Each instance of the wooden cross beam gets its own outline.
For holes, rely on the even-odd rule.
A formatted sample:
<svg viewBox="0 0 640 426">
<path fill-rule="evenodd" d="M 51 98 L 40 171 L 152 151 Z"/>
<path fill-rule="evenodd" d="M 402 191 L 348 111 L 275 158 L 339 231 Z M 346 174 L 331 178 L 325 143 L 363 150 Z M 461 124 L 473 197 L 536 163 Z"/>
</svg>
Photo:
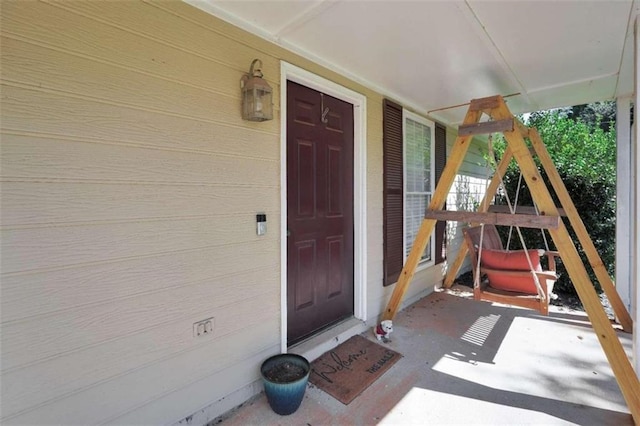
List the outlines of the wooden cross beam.
<svg viewBox="0 0 640 426">
<path fill-rule="evenodd" d="M 507 226 L 515 226 L 527 228 L 550 229 L 555 229 L 559 228 L 560 216 L 542 216 L 527 214 L 515 214 L 505 213 L 483 212 L 454 211 L 444 210 L 427 210 L 425 213 L 425 219 L 433 219 L 447 221 L 454 221 L 470 223 L 480 223 Z"/>
<path fill-rule="evenodd" d="M 458 136 L 463 136 L 494 133 L 498 132 L 511 131 L 514 129 L 514 119 L 504 119 L 506 120 L 490 121 L 480 123 L 476 123 L 464 125 L 459 126 L 458 132 Z"/>
<path fill-rule="evenodd" d="M 535 206 L 513 206 L 515 211 L 514 212 L 515 214 L 530 215 L 538 215 L 539 213 Z M 510 209 L 508 205 L 490 205 L 488 211 L 496 213 L 511 213 Z M 559 213 L 561 217 L 567 217 L 566 211 L 562 208 L 558 208 Z"/>
</svg>

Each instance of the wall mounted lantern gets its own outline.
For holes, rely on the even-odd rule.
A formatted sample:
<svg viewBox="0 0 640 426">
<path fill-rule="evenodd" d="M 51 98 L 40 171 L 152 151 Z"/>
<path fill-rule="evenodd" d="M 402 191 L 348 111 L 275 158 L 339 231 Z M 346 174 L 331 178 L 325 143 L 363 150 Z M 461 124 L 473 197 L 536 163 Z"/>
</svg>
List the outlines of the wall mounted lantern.
<svg viewBox="0 0 640 426">
<path fill-rule="evenodd" d="M 273 106 L 272 101 L 273 91 L 270 85 L 262 78 L 263 74 L 261 70 L 262 62 L 258 59 L 254 59 L 251 64 L 249 74 L 245 74 L 241 79 L 242 95 L 242 111 L 243 119 L 251 121 L 257 121 L 259 122 L 273 119 Z"/>
</svg>

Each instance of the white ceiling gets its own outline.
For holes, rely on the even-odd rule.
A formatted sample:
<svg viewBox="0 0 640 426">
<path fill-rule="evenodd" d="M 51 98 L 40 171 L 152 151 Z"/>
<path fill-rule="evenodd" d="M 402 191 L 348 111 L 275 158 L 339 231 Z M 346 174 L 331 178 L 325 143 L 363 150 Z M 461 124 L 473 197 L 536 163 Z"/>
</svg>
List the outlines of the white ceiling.
<svg viewBox="0 0 640 426">
<path fill-rule="evenodd" d="M 434 111 L 452 105 L 464 104 L 471 99 L 498 94 L 520 93 L 507 99 L 514 114 L 602 100 L 633 94 L 633 23 L 638 12 L 638 0 L 506 0 L 498 1 L 476 0 L 412 0 L 365 1 L 343 0 L 254 1 L 236 0 L 185 0 L 193 5 L 345 75 L 402 103 L 445 123 L 454 124 L 461 123 L 466 107 Z"/>
</svg>

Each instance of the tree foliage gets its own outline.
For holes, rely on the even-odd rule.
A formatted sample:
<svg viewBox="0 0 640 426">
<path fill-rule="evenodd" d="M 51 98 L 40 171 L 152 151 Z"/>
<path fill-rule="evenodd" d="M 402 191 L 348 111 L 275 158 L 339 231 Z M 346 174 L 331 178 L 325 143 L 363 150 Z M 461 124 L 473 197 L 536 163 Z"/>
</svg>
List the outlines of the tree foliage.
<svg viewBox="0 0 640 426">
<path fill-rule="evenodd" d="M 615 117 L 615 109 L 607 115 L 608 124 L 603 126 L 603 114 L 597 113 L 598 108 L 607 109 L 599 105 L 589 104 L 595 106 L 585 106 L 534 113 L 530 115 L 527 124 L 537 128 L 576 207 L 585 226 L 609 273 L 613 275 L 615 270 L 616 158 L 616 143 L 615 126 L 611 122 L 611 117 Z M 504 178 L 505 185 L 512 201 L 518 185 L 519 170 L 513 161 Z M 522 229 L 527 247 L 545 247 L 540 230 Z M 565 223 L 597 289 L 600 287 L 576 236 L 567 219 Z M 561 277 L 556 284 L 556 290 L 576 293 L 563 266 L 559 265 Z M 523 179 L 518 205 L 532 205 L 531 197 Z M 558 206 L 560 204 L 542 168 L 538 166 Z M 496 144 L 496 150 L 501 155 L 505 146 L 504 140 L 499 140 Z M 512 241 L 512 249 L 521 248 L 517 236 Z M 505 196 L 498 196 L 496 202 L 502 204 L 506 204 Z M 552 250 L 555 248 L 549 234 L 546 235 Z M 503 235 L 509 231 L 502 229 Z"/>
<path fill-rule="evenodd" d="M 528 125 L 537 128 L 558 170 L 570 176 L 580 176 L 590 179 L 600 179 L 610 180 L 615 186 L 616 152 L 615 126 L 609 126 L 609 130 L 604 130 L 600 125 L 602 120 L 598 119 L 592 122 L 587 122 L 580 118 L 576 120 L 558 110 L 532 114 L 529 118 Z"/>
<path fill-rule="evenodd" d="M 590 127 L 593 128 L 598 127 L 607 132 L 613 128 L 615 128 L 616 110 L 616 103 L 613 101 L 607 101 L 603 102 L 597 102 L 583 105 L 579 105 L 568 108 L 569 112 L 568 117 L 576 121 L 582 121 Z"/>
</svg>

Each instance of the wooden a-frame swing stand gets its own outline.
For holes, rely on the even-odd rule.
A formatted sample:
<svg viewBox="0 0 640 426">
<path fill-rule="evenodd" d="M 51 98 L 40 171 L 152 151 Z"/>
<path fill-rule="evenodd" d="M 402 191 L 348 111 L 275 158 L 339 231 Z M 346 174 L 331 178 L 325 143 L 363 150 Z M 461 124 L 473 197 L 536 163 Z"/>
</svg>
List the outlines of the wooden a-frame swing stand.
<svg viewBox="0 0 640 426">
<path fill-rule="evenodd" d="M 618 320 L 625 331 L 632 332 L 632 321 L 593 243 L 549 154 L 536 129 L 527 127 L 511 114 L 502 96 L 496 96 L 472 100 L 450 155 L 448 159 L 410 253 L 402 270 L 382 319 L 393 319 L 407 290 L 423 252 L 438 220 L 446 220 L 526 226 L 548 229 L 609 362 L 636 424 L 640 424 L 640 382 L 603 307 L 574 244 L 559 215 L 559 211 L 532 157 L 532 153 L 537 156 L 549 179 L 602 287 L 609 299 Z M 500 184 L 499 175 L 504 175 L 511 160 L 515 159 L 521 171 L 539 212 L 538 218 L 519 214 L 501 215 L 486 211 L 488 203 L 482 202 L 480 211 L 475 213 L 447 211 L 443 210 L 447 196 L 468 149 L 473 135 L 502 132 L 507 142 L 507 148 L 487 189 L 485 197 L 493 197 Z M 466 256 L 468 248 L 463 244 L 444 281 L 444 287 L 450 287 Z M 479 122 L 483 114 L 489 115 L 490 121 Z M 531 149 L 526 145 L 525 138 L 530 139 Z"/>
</svg>

